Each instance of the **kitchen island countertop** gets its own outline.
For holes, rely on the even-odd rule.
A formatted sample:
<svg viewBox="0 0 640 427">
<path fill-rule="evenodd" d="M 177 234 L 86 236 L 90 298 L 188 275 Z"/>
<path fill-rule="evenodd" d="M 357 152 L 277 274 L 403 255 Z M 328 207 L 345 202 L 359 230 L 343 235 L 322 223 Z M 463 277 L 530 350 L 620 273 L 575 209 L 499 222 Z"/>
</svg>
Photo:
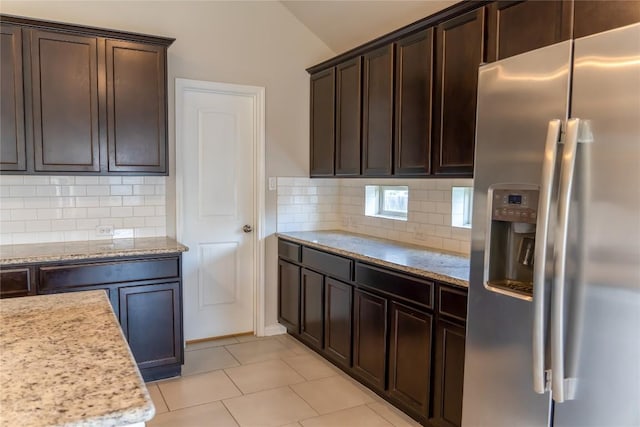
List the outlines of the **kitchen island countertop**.
<svg viewBox="0 0 640 427">
<path fill-rule="evenodd" d="M 282 238 L 312 247 L 337 253 L 363 261 L 385 266 L 417 275 L 426 278 L 440 281 L 468 288 L 469 272 L 469 258 L 462 255 L 440 251 L 436 249 L 407 244 L 399 242 L 346 232 L 332 230 L 326 231 L 281 232 L 276 235 Z"/>
<path fill-rule="evenodd" d="M 148 238 L 133 238 L 106 240 L 97 240 L 31 244 L 0 245 L 0 265 L 8 265 L 51 262 L 130 256 L 155 255 L 184 252 L 189 249 L 185 246 L 170 237 L 152 237 Z"/>
<path fill-rule="evenodd" d="M 43 426 L 122 426 L 146 422 L 154 416 L 155 409 L 104 291 L 89 291 L 46 295 L 0 300 L 0 409 L 0 426 L 38 427 Z"/>
</svg>

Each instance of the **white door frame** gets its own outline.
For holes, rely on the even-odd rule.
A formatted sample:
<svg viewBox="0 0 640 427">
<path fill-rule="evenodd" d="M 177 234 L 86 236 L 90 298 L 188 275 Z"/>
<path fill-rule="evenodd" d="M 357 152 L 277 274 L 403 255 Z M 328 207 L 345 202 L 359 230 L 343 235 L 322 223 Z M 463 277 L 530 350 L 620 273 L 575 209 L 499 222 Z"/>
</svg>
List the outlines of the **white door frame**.
<svg viewBox="0 0 640 427">
<path fill-rule="evenodd" d="M 176 134 L 176 222 L 177 240 L 181 239 L 183 235 L 183 204 L 181 193 L 183 182 L 182 160 L 181 145 L 184 106 L 182 94 L 187 91 L 212 92 L 253 98 L 255 107 L 254 113 L 254 156 L 252 166 L 255 172 L 254 177 L 254 231 L 252 235 L 254 242 L 254 266 L 255 270 L 253 288 L 254 302 L 253 300 L 254 312 L 253 327 L 256 335 L 263 336 L 265 332 L 264 306 L 265 302 L 264 242 L 265 222 L 265 192 L 266 188 L 265 177 L 265 88 L 263 87 L 175 78 L 175 92 L 176 108 L 175 112 Z"/>
</svg>

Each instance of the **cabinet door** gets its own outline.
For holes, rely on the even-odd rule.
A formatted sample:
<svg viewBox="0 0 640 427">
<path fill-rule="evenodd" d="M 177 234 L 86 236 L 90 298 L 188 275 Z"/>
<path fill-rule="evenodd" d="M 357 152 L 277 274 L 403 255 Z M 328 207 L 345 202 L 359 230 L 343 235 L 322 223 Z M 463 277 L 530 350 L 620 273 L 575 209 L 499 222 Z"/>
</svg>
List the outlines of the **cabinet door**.
<svg viewBox="0 0 640 427">
<path fill-rule="evenodd" d="M 472 176 L 473 170 L 478 67 L 483 59 L 484 21 L 484 7 L 440 24 L 437 28 L 436 106 L 434 127 L 435 131 L 433 158 L 433 168 L 435 174 L 443 175 Z"/>
<path fill-rule="evenodd" d="M 550 0 L 530 1 L 500 1 L 492 3 L 488 7 L 487 25 L 488 29 L 487 48 L 487 61 L 491 62 L 550 45 L 569 39 L 571 35 L 571 22 L 572 0 Z"/>
<path fill-rule="evenodd" d="M 419 176 L 428 175 L 431 170 L 432 94 L 433 80 L 433 28 L 421 32 L 398 41 L 396 48 L 396 88 L 395 111 L 395 163 L 394 174 L 402 176 Z"/>
<path fill-rule="evenodd" d="M 310 173 L 310 177 L 323 176 L 333 176 L 334 172 L 335 128 L 335 68 L 329 69 L 312 75 L 310 79 Z"/>
<path fill-rule="evenodd" d="M 31 75 L 29 86 L 31 93 L 29 109 L 32 117 L 32 134 L 35 158 L 35 170 L 45 172 L 100 172 L 99 155 L 98 68 L 98 39 L 93 37 L 34 30 L 29 31 L 31 54 Z"/>
<path fill-rule="evenodd" d="M 5 298 L 26 296 L 33 293 L 34 289 L 32 282 L 33 273 L 30 267 L 15 266 L 15 267 L 8 266 L 8 268 L 0 270 L 0 298 Z"/>
<path fill-rule="evenodd" d="M 352 294 L 353 290 L 352 286 L 327 277 L 325 283 L 325 352 L 332 359 L 346 367 L 351 367 L 352 321 Z"/>
<path fill-rule="evenodd" d="M 107 118 L 108 171 L 123 172 L 166 173 L 167 140 L 166 119 L 166 47 L 115 40 L 106 40 Z"/>
<path fill-rule="evenodd" d="M 436 323 L 436 333 L 434 366 L 433 407 L 431 423 L 440 426 L 461 426 L 462 404 L 464 369 L 465 339 L 465 328 L 442 319 Z"/>
<path fill-rule="evenodd" d="M 336 67 L 336 134 L 335 175 L 340 176 L 360 176 L 361 148 L 361 58 L 358 57 L 350 61 L 341 64 Z"/>
<path fill-rule="evenodd" d="M 302 294 L 300 334 L 303 339 L 311 345 L 319 349 L 323 348 L 323 325 L 324 321 L 323 317 L 324 287 L 324 276 L 320 274 L 306 269 L 301 269 L 301 288 Z"/>
<path fill-rule="evenodd" d="M 281 324 L 285 325 L 289 333 L 296 334 L 300 334 L 300 267 L 285 261 L 279 259 L 278 268 L 278 320 Z"/>
<path fill-rule="evenodd" d="M 180 282 L 124 287 L 119 288 L 119 302 L 120 320 L 122 329 L 140 369 L 148 368 L 171 364 L 180 364 L 183 360 Z"/>
<path fill-rule="evenodd" d="M 574 39 L 620 27 L 640 22 L 640 0 L 580 0 L 574 2 L 574 22 L 573 33 Z"/>
<path fill-rule="evenodd" d="M 393 70 L 394 66 L 393 45 L 391 44 L 382 48 L 369 53 L 364 56 L 363 86 L 363 127 L 362 144 L 363 148 L 362 165 L 362 175 L 377 176 L 391 175 L 392 171 L 393 112 Z"/>
<path fill-rule="evenodd" d="M 383 298 L 357 288 L 354 292 L 354 330 L 353 365 L 354 373 L 372 387 L 381 391 L 385 389 L 387 346 L 387 300 Z"/>
<path fill-rule="evenodd" d="M 1 119 L 0 130 L 0 171 L 26 171 L 26 148 L 24 128 L 23 74 L 22 61 L 22 31 L 20 27 L 6 24 L 0 24 L 1 43 L 0 48 L 1 59 L 0 64 L 0 115 Z"/>
<path fill-rule="evenodd" d="M 391 324 L 389 353 L 389 395 L 408 407 L 416 416 L 427 417 L 429 411 L 432 327 L 433 321 L 433 315 L 412 308 L 396 302 L 391 302 Z"/>
</svg>

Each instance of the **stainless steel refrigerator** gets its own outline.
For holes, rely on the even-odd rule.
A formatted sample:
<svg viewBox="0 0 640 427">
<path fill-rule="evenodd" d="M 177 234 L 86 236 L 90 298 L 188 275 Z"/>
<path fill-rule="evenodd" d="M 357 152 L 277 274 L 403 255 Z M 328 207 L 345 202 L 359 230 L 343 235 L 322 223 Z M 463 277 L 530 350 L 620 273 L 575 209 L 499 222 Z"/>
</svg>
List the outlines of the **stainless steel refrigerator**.
<svg viewBox="0 0 640 427">
<path fill-rule="evenodd" d="M 462 425 L 467 426 L 529 426 L 640 426 L 640 24 L 553 45 L 480 67 L 479 74 L 471 264 L 465 362 Z"/>
</svg>

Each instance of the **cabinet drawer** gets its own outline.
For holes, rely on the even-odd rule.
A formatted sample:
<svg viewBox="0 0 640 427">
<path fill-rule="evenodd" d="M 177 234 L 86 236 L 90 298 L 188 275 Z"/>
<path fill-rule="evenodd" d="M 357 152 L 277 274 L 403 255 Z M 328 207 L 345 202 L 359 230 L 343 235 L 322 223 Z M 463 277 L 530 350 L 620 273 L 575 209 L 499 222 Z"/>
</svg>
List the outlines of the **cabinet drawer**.
<svg viewBox="0 0 640 427">
<path fill-rule="evenodd" d="M 4 269 L 0 271 L 0 298 L 15 297 L 24 296 L 28 295 L 31 287 L 31 278 L 30 269 L 27 267 L 17 267 L 15 268 Z"/>
<path fill-rule="evenodd" d="M 296 262 L 300 262 L 300 250 L 301 246 L 298 244 L 290 242 L 285 240 L 279 239 L 278 242 L 278 254 L 280 257 L 288 259 Z"/>
<path fill-rule="evenodd" d="M 304 247 L 302 249 L 302 262 L 307 267 L 318 270 L 334 277 L 349 281 L 351 281 L 351 274 L 353 262 L 352 260 L 313 249 Z"/>
<path fill-rule="evenodd" d="M 379 290 L 397 297 L 423 306 L 427 308 L 432 308 L 433 304 L 433 293 L 434 283 L 429 281 L 423 280 L 369 265 L 360 263 L 356 263 L 355 276 L 355 281 L 360 284 Z"/>
<path fill-rule="evenodd" d="M 86 264 L 47 266 L 39 268 L 38 273 L 39 281 L 38 290 L 47 290 L 92 285 L 170 278 L 179 276 L 179 258 L 174 258 L 106 262 Z"/>
<path fill-rule="evenodd" d="M 451 287 L 439 286 L 438 298 L 439 302 L 439 314 L 463 321 L 466 321 L 467 307 L 467 290 L 457 289 Z"/>
</svg>

